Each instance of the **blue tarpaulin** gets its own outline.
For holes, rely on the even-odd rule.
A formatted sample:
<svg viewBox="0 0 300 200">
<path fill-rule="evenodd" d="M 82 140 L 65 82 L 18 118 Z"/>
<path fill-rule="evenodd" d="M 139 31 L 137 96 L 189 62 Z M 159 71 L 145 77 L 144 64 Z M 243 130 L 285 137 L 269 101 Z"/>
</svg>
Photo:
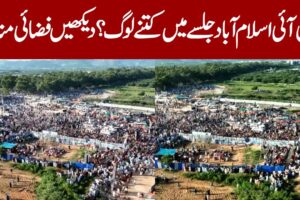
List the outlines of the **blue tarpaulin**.
<svg viewBox="0 0 300 200">
<path fill-rule="evenodd" d="M 281 165 L 275 165 L 271 166 L 265 165 L 257 165 L 255 169 L 257 171 L 259 171 L 271 173 L 274 171 L 283 171 L 285 170 L 285 166 Z"/>
<path fill-rule="evenodd" d="M 0 145 L 0 147 L 4 148 L 5 149 L 11 149 L 17 146 L 16 144 L 12 143 L 4 142 L 4 143 Z"/>
<path fill-rule="evenodd" d="M 3 160 L 9 161 L 13 160 L 14 156 L 11 154 L 2 154 L 4 155 L 0 155 L 0 158 L 5 159 Z"/>
<path fill-rule="evenodd" d="M 188 97 L 181 95 L 176 95 L 176 99 L 180 100 L 187 99 L 188 99 Z"/>
<path fill-rule="evenodd" d="M 72 166 L 79 169 L 92 169 L 95 167 L 93 166 L 95 165 L 86 163 L 74 162 L 76 163 L 72 163 Z"/>
<path fill-rule="evenodd" d="M 158 152 L 154 155 L 159 156 L 166 156 L 171 155 L 171 156 L 175 155 L 176 151 L 176 149 L 170 149 L 160 148 L 159 152 Z"/>
</svg>

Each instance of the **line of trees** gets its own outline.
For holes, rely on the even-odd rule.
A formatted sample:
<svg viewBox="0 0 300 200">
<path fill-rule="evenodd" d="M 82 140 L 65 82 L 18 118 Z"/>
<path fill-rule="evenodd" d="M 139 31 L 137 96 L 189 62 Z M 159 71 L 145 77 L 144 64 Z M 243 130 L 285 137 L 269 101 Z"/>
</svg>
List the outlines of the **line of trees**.
<svg viewBox="0 0 300 200">
<path fill-rule="evenodd" d="M 232 80 L 242 81 L 246 81 L 268 83 L 282 83 L 293 84 L 300 81 L 300 71 L 290 70 L 287 70 L 283 71 L 276 71 L 264 73 L 258 73 L 258 72 L 246 74 L 236 77 Z"/>
<path fill-rule="evenodd" d="M 140 80 L 154 78 L 155 74 L 154 69 L 144 68 L 120 68 L 116 69 L 110 69 L 101 71 L 85 72 L 81 71 L 69 72 L 54 72 L 41 74 L 19 75 L 4 75 L 0 76 L 0 86 L 1 91 L 5 93 L 14 91 L 26 93 L 56 93 L 73 89 L 83 89 L 92 87 L 107 86 L 116 86 L 121 85 Z"/>
<path fill-rule="evenodd" d="M 211 82 L 216 82 L 228 80 L 232 79 L 234 77 L 244 74 L 258 71 L 273 70 L 281 69 L 290 67 L 287 63 L 260 62 L 255 62 L 249 63 L 209 63 L 197 65 L 192 65 L 178 66 L 180 65 L 172 66 L 162 66 L 156 67 L 155 72 L 156 81 L 155 79 L 155 85 L 157 89 L 164 89 L 176 87 L 186 85 L 191 85 L 196 83 Z"/>
</svg>

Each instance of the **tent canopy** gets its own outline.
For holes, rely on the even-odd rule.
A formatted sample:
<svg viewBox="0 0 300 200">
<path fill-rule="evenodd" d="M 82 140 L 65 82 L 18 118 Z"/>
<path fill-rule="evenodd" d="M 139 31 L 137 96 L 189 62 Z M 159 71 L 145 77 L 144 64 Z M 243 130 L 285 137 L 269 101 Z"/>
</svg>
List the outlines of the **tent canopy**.
<svg viewBox="0 0 300 200">
<path fill-rule="evenodd" d="M 95 165 L 86 163 L 74 162 L 76 163 L 72 163 L 72 166 L 79 169 L 92 169 L 95 167 L 93 166 Z"/>
<path fill-rule="evenodd" d="M 171 155 L 171 156 L 175 155 L 176 151 L 176 149 L 170 149 L 160 148 L 160 150 L 154 155 L 159 156 L 166 156 Z"/>
<path fill-rule="evenodd" d="M 16 144 L 12 143 L 4 142 L 4 143 L 0 145 L 0 147 L 4 148 L 5 149 L 11 149 L 17 146 Z"/>
</svg>

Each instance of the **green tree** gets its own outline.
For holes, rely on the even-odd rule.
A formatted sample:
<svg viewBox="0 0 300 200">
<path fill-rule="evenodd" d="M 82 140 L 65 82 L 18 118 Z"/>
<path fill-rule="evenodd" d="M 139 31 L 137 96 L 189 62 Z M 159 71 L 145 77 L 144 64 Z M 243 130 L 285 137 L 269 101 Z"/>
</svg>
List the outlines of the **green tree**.
<svg viewBox="0 0 300 200">
<path fill-rule="evenodd" d="M 1 87 L 5 90 L 3 91 L 8 92 L 12 90 L 13 90 L 16 84 L 16 77 L 15 77 L 11 75 L 6 75 L 8 76 L 4 76 L 1 80 Z"/>
<path fill-rule="evenodd" d="M 47 170 L 43 175 L 41 181 L 36 189 L 37 197 L 38 200 L 58 200 L 56 199 L 63 200 L 75 200 L 79 199 L 78 195 L 74 193 L 69 185 L 61 178 L 56 175 L 54 170 Z"/>
<path fill-rule="evenodd" d="M 162 156 L 161 158 L 161 162 L 164 164 L 169 166 L 173 161 L 173 156 L 167 155 L 166 156 Z"/>
<path fill-rule="evenodd" d="M 4 155 L 4 150 L 0 145 L 0 157 L 3 153 Z"/>
</svg>

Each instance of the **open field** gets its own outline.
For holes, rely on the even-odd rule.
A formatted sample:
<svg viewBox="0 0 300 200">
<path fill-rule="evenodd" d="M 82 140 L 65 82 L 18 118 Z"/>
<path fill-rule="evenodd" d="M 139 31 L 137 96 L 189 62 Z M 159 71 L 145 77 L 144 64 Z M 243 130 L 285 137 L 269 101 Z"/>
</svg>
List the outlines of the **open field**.
<svg viewBox="0 0 300 200">
<path fill-rule="evenodd" d="M 211 194 L 209 199 L 213 200 L 220 199 L 225 200 L 229 200 L 234 199 L 231 194 L 233 191 L 233 187 L 219 185 L 215 183 L 212 187 L 211 182 L 207 181 L 192 180 L 183 176 L 183 172 L 175 172 L 175 173 L 163 171 L 164 170 L 160 170 L 156 171 L 156 176 L 163 176 L 167 178 L 172 179 L 169 183 L 165 184 L 161 184 L 156 187 L 157 190 L 155 195 L 155 199 L 160 200 L 203 200 L 205 197 L 205 192 L 209 189 Z M 197 191 L 196 193 L 191 191 L 191 189 L 196 189 Z"/>
<path fill-rule="evenodd" d="M 254 82 L 234 81 L 229 81 L 221 84 L 219 84 L 225 86 L 225 90 L 223 96 L 231 98 L 245 99 L 266 100 L 292 102 L 300 102 L 300 83 L 293 84 L 275 83 L 262 83 Z"/>
<path fill-rule="evenodd" d="M 113 90 L 116 94 L 107 99 L 112 103 L 122 104 L 129 105 L 149 106 L 153 107 L 154 105 L 155 89 L 150 87 L 132 86 L 125 86 L 121 87 L 112 88 L 109 90 Z"/>
<path fill-rule="evenodd" d="M 12 200 L 30 200 L 35 199 L 35 196 L 34 189 L 37 182 L 40 178 L 28 172 L 13 169 L 13 172 L 10 171 L 11 167 L 9 163 L 5 162 L 0 162 L 0 200 L 4 200 L 7 192 L 10 196 Z M 13 187 L 11 188 L 10 189 L 9 183 L 12 182 Z M 20 181 L 18 183 L 17 181 L 17 177 L 19 177 Z"/>
</svg>

